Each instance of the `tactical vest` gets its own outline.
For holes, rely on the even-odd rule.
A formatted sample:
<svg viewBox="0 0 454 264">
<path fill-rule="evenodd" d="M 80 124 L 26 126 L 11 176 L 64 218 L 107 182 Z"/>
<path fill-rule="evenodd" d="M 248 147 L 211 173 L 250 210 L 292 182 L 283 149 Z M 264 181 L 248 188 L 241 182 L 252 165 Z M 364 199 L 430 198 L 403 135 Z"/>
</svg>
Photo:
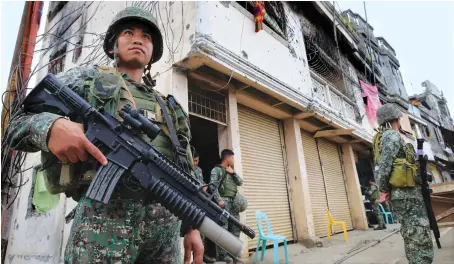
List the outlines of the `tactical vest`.
<svg viewBox="0 0 454 264">
<path fill-rule="evenodd" d="M 140 84 L 128 85 L 123 77 L 114 68 L 110 67 L 98 66 L 99 73 L 93 77 L 89 77 L 85 80 L 84 87 L 84 96 L 91 105 L 96 108 L 103 106 L 106 111 L 122 122 L 122 118 L 118 114 L 120 109 L 126 104 L 130 104 L 145 116 L 156 124 L 161 127 L 162 131 L 152 142 L 143 132 L 141 135 L 142 139 L 154 146 L 160 152 L 172 161 L 176 160 L 177 155 L 173 150 L 173 146 L 171 140 L 169 139 L 170 133 L 161 108 L 154 95 L 158 94 L 165 102 L 166 108 L 172 120 L 179 139 L 186 142 L 186 158 L 190 168 L 193 168 L 192 157 L 190 149 L 189 140 L 184 135 L 190 135 L 190 128 L 187 115 L 178 103 L 174 107 L 169 107 L 167 102 L 170 97 L 164 97 L 155 90 Z M 55 194 L 64 192 L 69 196 L 77 191 L 81 186 L 87 186 L 96 174 L 97 166 L 96 161 L 91 161 L 75 164 L 66 164 L 56 163 L 50 166 L 45 166 L 44 172 L 46 187 L 50 193 Z M 42 164 L 45 164 L 54 155 L 49 152 L 42 152 Z M 82 120 L 72 120 L 79 123 Z"/>
<path fill-rule="evenodd" d="M 393 162 L 391 175 L 389 181 L 392 187 L 414 187 L 421 184 L 421 180 L 418 176 L 419 165 L 416 159 L 416 153 L 413 146 L 409 143 L 403 146 L 403 150 L 406 156 L 402 157 L 396 157 Z M 386 130 L 381 130 L 374 136 L 373 141 L 373 147 L 375 159 L 375 164 L 378 165 L 380 159 L 380 155 L 382 140 L 382 135 Z"/>
<path fill-rule="evenodd" d="M 220 195 L 223 197 L 235 197 L 235 196 L 237 193 L 238 186 L 234 180 L 233 176 L 226 171 L 225 168 L 220 167 L 221 171 L 222 169 L 223 177 L 225 174 L 225 178 L 224 180 L 221 184 L 219 190 Z"/>
</svg>

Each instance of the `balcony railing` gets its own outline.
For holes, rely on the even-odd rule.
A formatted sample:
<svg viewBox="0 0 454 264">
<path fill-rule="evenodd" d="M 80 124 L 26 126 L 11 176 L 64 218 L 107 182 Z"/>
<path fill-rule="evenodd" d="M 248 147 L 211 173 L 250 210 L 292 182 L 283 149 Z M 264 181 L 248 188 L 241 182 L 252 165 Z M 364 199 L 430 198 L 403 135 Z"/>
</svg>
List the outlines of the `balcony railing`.
<svg viewBox="0 0 454 264">
<path fill-rule="evenodd" d="M 344 95 L 339 91 L 323 79 L 316 74 L 311 71 L 312 87 L 312 96 L 316 99 L 323 105 L 329 108 L 334 112 L 341 116 L 344 116 L 353 121 L 356 122 L 355 103 Z"/>
</svg>

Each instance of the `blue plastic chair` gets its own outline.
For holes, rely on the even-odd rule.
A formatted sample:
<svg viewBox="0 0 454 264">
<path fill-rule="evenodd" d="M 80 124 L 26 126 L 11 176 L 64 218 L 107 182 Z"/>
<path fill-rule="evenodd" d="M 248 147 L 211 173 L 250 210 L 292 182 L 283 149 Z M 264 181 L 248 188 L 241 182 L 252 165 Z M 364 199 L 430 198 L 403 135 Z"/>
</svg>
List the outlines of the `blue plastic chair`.
<svg viewBox="0 0 454 264">
<path fill-rule="evenodd" d="M 391 212 L 386 212 L 381 204 L 379 204 L 379 205 L 381 212 L 381 213 L 384 217 L 386 221 L 386 224 L 389 224 L 388 217 L 389 216 L 391 220 L 391 223 L 394 224 L 393 217 Z"/>
<path fill-rule="evenodd" d="M 267 216 L 264 212 L 256 211 L 256 216 L 258 227 L 259 235 L 254 261 L 256 263 L 259 250 L 261 243 L 262 247 L 261 260 L 263 261 L 265 253 L 266 245 L 266 240 L 272 241 L 274 245 L 274 263 L 277 264 L 279 263 L 279 252 L 278 254 L 279 241 L 284 241 L 285 259 L 285 263 L 288 264 L 288 254 L 287 241 L 285 236 L 278 235 L 273 233 Z M 265 221 L 268 232 L 266 235 L 262 226 L 262 220 Z"/>
</svg>

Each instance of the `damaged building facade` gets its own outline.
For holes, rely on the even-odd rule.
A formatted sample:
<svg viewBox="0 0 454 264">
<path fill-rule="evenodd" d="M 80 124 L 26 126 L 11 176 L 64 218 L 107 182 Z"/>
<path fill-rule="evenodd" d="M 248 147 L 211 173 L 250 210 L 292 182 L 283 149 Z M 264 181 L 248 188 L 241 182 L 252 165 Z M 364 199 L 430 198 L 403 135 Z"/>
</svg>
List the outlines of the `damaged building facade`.
<svg viewBox="0 0 454 264">
<path fill-rule="evenodd" d="M 56 74 L 78 66 L 113 63 L 103 54 L 102 43 L 105 30 L 115 14 L 127 6 L 135 5 L 147 9 L 156 17 L 164 38 L 164 54 L 161 60 L 152 66 L 151 74 L 156 80 L 156 89 L 165 94 L 173 94 L 190 116 L 193 139 L 191 143 L 199 153 L 205 180 L 208 181 L 211 168 L 218 162 L 221 149 L 230 148 L 235 152 L 235 169 L 243 178 L 244 184 L 239 191 L 248 198 L 248 210 L 240 215 L 240 220 L 257 231 L 255 211 L 263 211 L 267 213 L 274 232 L 286 236 L 288 241 L 301 241 L 310 245 L 327 234 L 327 208 L 335 219 L 346 222 L 348 230 L 367 230 L 367 221 L 360 187 L 371 176 L 371 143 L 374 125 L 367 103 L 403 101 L 407 112 L 408 100 L 405 94 L 394 92 L 401 89 L 388 79 L 386 70 L 368 57 L 368 46 L 361 35 L 327 2 L 264 2 L 266 13 L 262 25 L 263 29 L 257 32 L 254 20 L 256 10 L 250 2 L 215 1 L 210 2 L 51 2 L 47 16 L 45 44 L 47 51 L 41 54 L 41 69 L 38 74 L 38 80 L 48 72 Z M 36 167 L 24 174 L 31 180 L 21 188 L 16 202 L 5 263 L 22 263 L 24 258 L 34 259 L 33 263 L 61 263 L 71 223 L 66 224 L 63 219 L 77 203 L 61 194 L 54 208 L 45 213 L 36 212 L 32 200 L 34 185 L 40 163 L 39 153 L 29 154 L 24 167 Z M 251 240 L 242 234 L 241 239 L 245 242 L 244 257 L 257 246 L 257 239 Z M 363 91 L 366 86 L 379 87 L 374 89 L 365 96 Z M 382 59 L 387 53 L 380 51 L 378 55 Z"/>
</svg>

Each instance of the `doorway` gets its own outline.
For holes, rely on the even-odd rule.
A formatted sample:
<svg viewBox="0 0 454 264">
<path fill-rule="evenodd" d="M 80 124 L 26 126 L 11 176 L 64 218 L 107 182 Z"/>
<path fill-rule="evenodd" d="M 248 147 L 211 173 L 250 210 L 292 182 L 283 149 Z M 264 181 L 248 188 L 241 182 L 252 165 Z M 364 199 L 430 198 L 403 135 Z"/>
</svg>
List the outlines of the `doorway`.
<svg viewBox="0 0 454 264">
<path fill-rule="evenodd" d="M 210 179 L 210 173 L 216 164 L 220 164 L 218 137 L 217 124 L 213 122 L 207 120 L 190 114 L 191 132 L 192 136 L 191 145 L 196 149 L 200 156 L 199 167 L 203 170 L 204 180 L 207 184 Z"/>
<path fill-rule="evenodd" d="M 202 170 L 204 178 L 204 183 L 209 183 L 210 179 L 210 174 L 215 165 L 220 163 L 219 151 L 218 134 L 218 124 L 214 122 L 201 118 L 191 114 L 190 117 L 192 140 L 191 138 L 191 144 L 199 154 L 200 161 L 199 162 L 199 166 Z M 205 254 L 212 257 L 216 257 L 216 247 L 214 243 L 210 241 L 207 241 L 205 250 Z"/>
</svg>

